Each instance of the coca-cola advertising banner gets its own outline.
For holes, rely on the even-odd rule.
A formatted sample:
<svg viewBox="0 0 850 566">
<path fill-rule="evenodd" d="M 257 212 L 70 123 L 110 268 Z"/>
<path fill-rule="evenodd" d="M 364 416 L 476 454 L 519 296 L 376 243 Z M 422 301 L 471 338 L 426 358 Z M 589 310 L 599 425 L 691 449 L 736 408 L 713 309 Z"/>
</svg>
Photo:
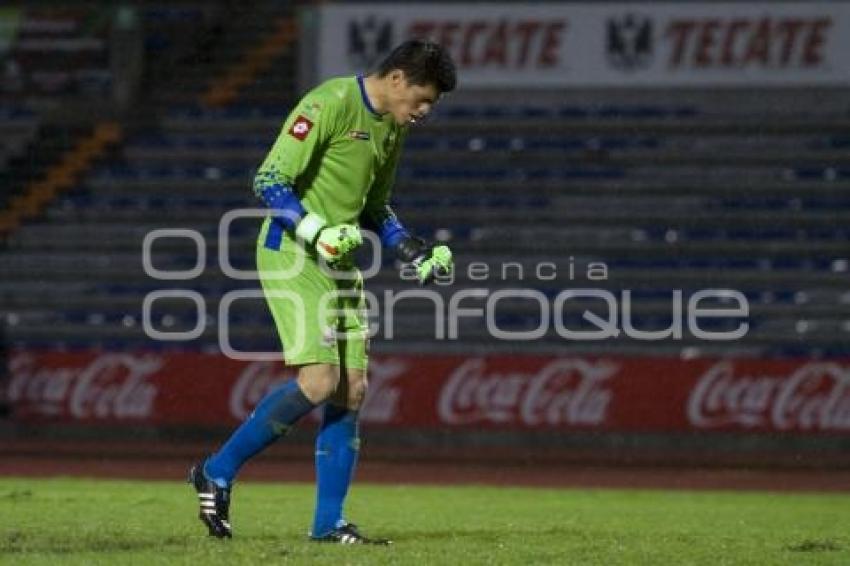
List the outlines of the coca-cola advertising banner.
<svg viewBox="0 0 850 566">
<path fill-rule="evenodd" d="M 850 5 L 841 2 L 806 2 L 745 2 L 537 3 L 493 3 L 341 4 L 324 3 L 316 9 L 316 29 L 310 28 L 305 37 L 313 42 L 313 66 L 318 76 L 308 77 L 311 82 L 333 76 L 360 73 L 374 68 L 393 46 L 410 37 L 434 38 L 450 50 L 459 67 L 461 87 L 507 87 L 524 88 L 570 86 L 603 87 L 683 87 L 717 85 L 753 87 L 810 84 L 849 84 L 850 76 Z"/>
<path fill-rule="evenodd" d="M 775 432 L 850 434 L 850 359 L 820 360 L 697 359 L 572 356 L 375 356 L 370 363 L 370 387 L 367 402 L 361 412 L 364 423 L 396 427 L 476 429 L 499 428 L 562 431 L 586 430 L 636 432 L 712 431 Z M 69 353 L 18 351 L 12 356 L 6 398 L 11 404 L 14 418 L 23 421 L 93 422 L 156 425 L 233 425 L 245 418 L 266 392 L 293 376 L 293 370 L 277 363 L 235 361 L 220 355 L 195 353 Z"/>
</svg>

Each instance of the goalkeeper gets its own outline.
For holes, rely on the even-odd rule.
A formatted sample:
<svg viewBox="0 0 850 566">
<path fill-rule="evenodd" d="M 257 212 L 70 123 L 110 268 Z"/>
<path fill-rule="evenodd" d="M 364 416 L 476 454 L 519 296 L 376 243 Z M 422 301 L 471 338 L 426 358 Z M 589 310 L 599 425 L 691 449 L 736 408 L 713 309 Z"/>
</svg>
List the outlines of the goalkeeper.
<svg viewBox="0 0 850 566">
<path fill-rule="evenodd" d="M 255 177 L 254 192 L 272 210 L 262 225 L 257 244 L 258 273 L 283 346 L 285 363 L 298 368 L 297 378 L 270 392 L 218 451 L 192 467 L 189 477 L 200 498 L 200 517 L 213 537 L 231 537 L 229 517 L 230 489 L 240 466 L 284 434 L 316 406 L 323 405 L 323 415 L 315 450 L 317 497 L 311 537 L 315 541 L 387 544 L 387 540 L 367 538 L 343 516 L 343 506 L 358 456 L 358 412 L 366 393 L 368 336 L 362 277 L 349 256 L 362 242 L 359 223 L 374 230 L 400 261 L 414 264 L 420 284 L 452 270 L 452 255 L 446 246 L 429 246 L 408 232 L 387 203 L 408 126 L 427 116 L 442 94 L 455 89 L 456 70 L 448 53 L 436 43 L 412 39 L 396 47 L 372 75 L 333 78 L 309 92 L 289 115 L 275 143 Z"/>
</svg>

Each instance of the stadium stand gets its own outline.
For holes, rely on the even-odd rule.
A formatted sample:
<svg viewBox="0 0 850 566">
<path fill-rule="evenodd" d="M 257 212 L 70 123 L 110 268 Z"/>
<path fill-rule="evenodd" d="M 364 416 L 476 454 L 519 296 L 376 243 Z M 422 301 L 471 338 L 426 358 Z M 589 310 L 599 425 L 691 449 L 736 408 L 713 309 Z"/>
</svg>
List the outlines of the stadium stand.
<svg viewBox="0 0 850 566">
<path fill-rule="evenodd" d="M 0 117 L 0 161 L 0 165 L 5 170 L 13 159 L 22 157 L 35 135 L 37 130 L 37 120 L 33 113 L 21 108 L 4 108 Z"/>
<path fill-rule="evenodd" d="M 20 8 L 15 37 L 4 59 L 4 81 L 3 94 L 24 97 L 29 101 L 56 102 L 57 95 L 106 96 L 111 86 L 112 75 L 109 65 L 108 44 L 108 15 L 85 5 L 72 6 L 48 5 L 39 7 L 29 6 Z"/>
<path fill-rule="evenodd" d="M 528 102 L 495 105 L 449 100 L 426 125 L 411 135 L 395 192 L 399 211 L 410 227 L 428 237 L 451 241 L 459 257 L 457 287 L 496 290 L 522 286 L 539 290 L 550 304 L 562 289 L 602 288 L 622 299 L 622 291 L 631 291 L 633 325 L 642 330 L 658 330 L 670 326 L 672 289 L 681 289 L 685 302 L 696 290 L 717 287 L 742 291 L 750 304 L 749 333 L 733 344 L 701 341 L 686 333 L 682 339 L 648 342 L 626 337 L 589 343 L 565 340 L 552 329 L 537 341 L 493 341 L 480 316 L 461 319 L 459 341 L 434 341 L 434 306 L 428 301 L 402 301 L 394 311 L 394 340 L 376 340 L 375 351 L 652 353 L 688 356 L 717 353 L 774 356 L 847 354 L 850 332 L 848 229 L 850 218 L 850 162 L 847 112 L 807 113 L 798 108 L 747 114 L 711 104 Z M 258 206 L 250 190 L 251 178 L 297 95 L 293 72 L 296 54 L 284 40 L 263 44 L 293 16 L 286 9 L 264 4 L 264 10 L 235 13 L 232 25 L 218 23 L 216 49 L 202 62 L 190 55 L 202 39 L 188 42 L 182 59 L 168 60 L 169 73 L 152 69 L 151 120 L 133 124 L 121 145 L 46 209 L 44 216 L 12 233 L 0 258 L 0 290 L 10 344 L 62 348 L 218 348 L 218 305 L 229 291 L 259 288 L 254 282 L 228 278 L 220 268 L 220 220 L 230 209 Z M 151 342 L 142 329 L 141 311 L 145 294 L 164 287 L 197 290 L 205 299 L 204 333 L 194 342 Z M 155 229 L 188 228 L 205 236 L 205 274 L 192 281 L 156 281 L 144 272 L 140 255 L 146 233 Z M 239 349 L 275 350 L 278 342 L 261 298 L 233 303 L 228 339 Z M 193 329 L 197 316 L 193 302 L 180 298 L 157 300 L 152 323 L 164 332 Z M 540 323 L 540 305 L 524 298 L 501 300 L 494 319 L 502 330 L 534 329 Z M 236 268 L 251 269 L 258 219 L 233 222 L 228 233 L 228 259 Z M 162 239 L 154 246 L 153 263 L 157 269 L 190 269 L 197 259 L 191 240 Z M 177 11 L 153 7 L 146 16 L 186 30 L 207 17 L 200 7 L 183 6 Z M 570 300 L 562 313 L 566 327 L 594 329 L 582 315 L 586 308 L 604 317 L 601 300 Z M 388 259 L 368 287 L 378 297 L 407 288 Z M 257 50 L 266 54 L 252 76 L 230 79 L 229 69 Z M 492 271 L 487 281 L 477 282 L 466 276 L 472 262 L 485 262 Z M 228 97 L 216 97 L 212 76 L 236 81 Z M 601 282 L 587 278 L 587 265 L 604 262 L 609 276 Z M 533 270 L 540 261 L 556 263 L 556 277 L 540 277 Z M 166 43 L 160 27 L 146 39 L 149 50 Z M 742 319 L 703 323 L 714 330 L 736 328 Z"/>
</svg>

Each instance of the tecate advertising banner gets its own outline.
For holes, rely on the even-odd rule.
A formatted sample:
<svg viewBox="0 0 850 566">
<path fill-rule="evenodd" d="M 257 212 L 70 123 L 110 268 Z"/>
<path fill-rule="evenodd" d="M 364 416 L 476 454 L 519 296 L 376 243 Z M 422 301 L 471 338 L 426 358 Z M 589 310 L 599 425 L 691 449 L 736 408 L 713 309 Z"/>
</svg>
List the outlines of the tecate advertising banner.
<svg viewBox="0 0 850 566">
<path fill-rule="evenodd" d="M 361 416 L 366 425 L 408 428 L 545 430 L 550 431 L 687 432 L 708 431 L 850 435 L 850 360 L 814 360 L 700 359 L 555 356 L 376 356 L 370 362 L 370 389 Z M 24 422 L 72 422 L 114 424 L 232 426 L 244 419 L 267 392 L 295 376 L 293 370 L 275 362 L 244 362 L 214 354 L 137 352 L 133 353 L 83 352 L 73 353 L 18 351 L 10 358 L 11 379 L 3 386 L 14 419 Z"/>
<path fill-rule="evenodd" d="M 325 4 L 317 8 L 319 27 L 316 36 L 316 61 L 319 78 L 360 73 L 373 68 L 396 44 L 411 37 L 431 38 L 448 47 L 459 67 L 460 88 L 489 87 L 537 88 L 566 86 L 587 87 L 648 87 L 850 85 L 850 4 L 837 2 L 671 3 L 556 4 L 552 3 L 507 4 Z"/>
</svg>

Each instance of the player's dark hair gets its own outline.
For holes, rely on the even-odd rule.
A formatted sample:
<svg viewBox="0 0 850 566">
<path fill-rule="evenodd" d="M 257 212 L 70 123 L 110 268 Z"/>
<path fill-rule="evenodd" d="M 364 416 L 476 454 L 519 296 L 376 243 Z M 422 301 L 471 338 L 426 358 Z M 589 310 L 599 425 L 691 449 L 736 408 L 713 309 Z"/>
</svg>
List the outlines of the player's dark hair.
<svg viewBox="0 0 850 566">
<path fill-rule="evenodd" d="M 421 86 L 432 84 L 442 93 L 453 91 L 456 85 L 456 68 L 448 51 L 438 44 L 427 40 L 415 39 L 406 41 L 398 46 L 385 58 L 376 71 L 378 76 L 384 77 L 397 68 L 403 71 L 407 80 L 411 84 Z"/>
</svg>

